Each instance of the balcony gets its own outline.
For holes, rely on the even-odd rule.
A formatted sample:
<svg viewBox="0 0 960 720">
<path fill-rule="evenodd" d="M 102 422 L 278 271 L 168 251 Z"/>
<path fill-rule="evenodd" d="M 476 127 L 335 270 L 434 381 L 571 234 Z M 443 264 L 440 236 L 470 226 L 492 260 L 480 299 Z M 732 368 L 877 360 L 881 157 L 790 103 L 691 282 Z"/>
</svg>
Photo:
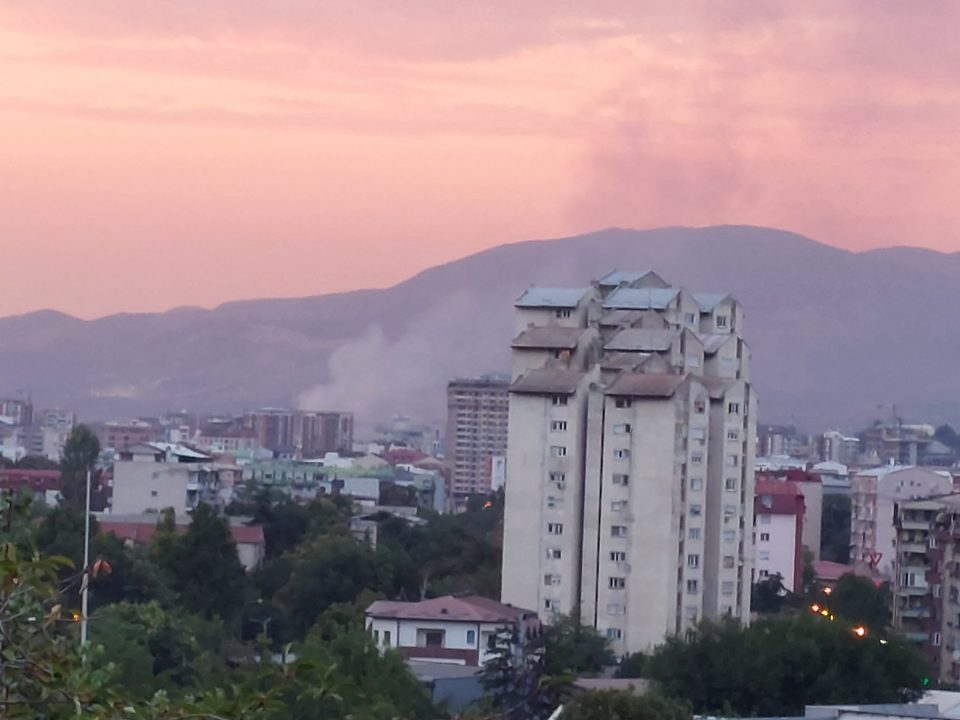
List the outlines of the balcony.
<svg viewBox="0 0 960 720">
<path fill-rule="evenodd" d="M 923 632 L 908 632 L 903 634 L 906 640 L 913 642 L 926 643 L 929 639 L 929 633 Z"/>
<path fill-rule="evenodd" d="M 897 546 L 901 553 L 912 553 L 925 554 L 927 550 L 927 544 L 924 542 L 902 542 Z"/>
<path fill-rule="evenodd" d="M 929 593 L 929 587 L 925 585 L 921 586 L 901 586 L 896 589 L 896 594 L 902 596 L 922 596 Z"/>
<path fill-rule="evenodd" d="M 899 615 L 903 618 L 930 618 L 930 612 L 929 608 L 917 607 L 911 608 L 904 608 L 899 611 Z"/>
<path fill-rule="evenodd" d="M 899 524 L 900 528 L 906 530 L 912 530 L 929 531 L 930 527 L 930 522 L 923 520 L 901 520 Z"/>
</svg>

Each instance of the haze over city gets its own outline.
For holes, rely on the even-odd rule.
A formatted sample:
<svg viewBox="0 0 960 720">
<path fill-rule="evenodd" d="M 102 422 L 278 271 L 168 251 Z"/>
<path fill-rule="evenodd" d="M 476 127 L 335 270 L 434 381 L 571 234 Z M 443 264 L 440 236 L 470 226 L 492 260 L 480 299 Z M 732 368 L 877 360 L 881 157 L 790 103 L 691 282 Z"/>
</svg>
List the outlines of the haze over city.
<svg viewBox="0 0 960 720">
<path fill-rule="evenodd" d="M 596 2 L 452 3 L 436 1 L 331 3 L 210 1 L 150 4 L 97 0 L 80 4 L 41 0 L 0 6 L 0 246 L 5 266 L 20 268 L 0 283 L 0 316 L 51 307 L 85 318 L 255 297 L 308 295 L 393 284 L 422 269 L 506 242 L 558 236 L 610 227 L 749 223 L 791 230 L 851 251 L 907 244 L 951 252 L 959 249 L 960 207 L 951 196 L 959 183 L 960 58 L 955 41 L 960 5 L 950 2 Z"/>
</svg>

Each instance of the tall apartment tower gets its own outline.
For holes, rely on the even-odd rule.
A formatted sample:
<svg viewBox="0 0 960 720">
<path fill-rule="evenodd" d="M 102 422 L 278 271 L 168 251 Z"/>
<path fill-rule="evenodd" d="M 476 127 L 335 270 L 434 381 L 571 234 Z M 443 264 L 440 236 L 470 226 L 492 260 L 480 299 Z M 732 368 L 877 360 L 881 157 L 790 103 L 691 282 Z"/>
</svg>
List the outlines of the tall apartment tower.
<svg viewBox="0 0 960 720">
<path fill-rule="evenodd" d="M 506 454 L 510 376 L 500 374 L 487 374 L 472 378 L 455 378 L 448 383 L 447 396 L 447 423 L 445 437 L 445 455 L 452 468 L 452 492 L 455 505 L 460 507 L 470 495 L 490 492 L 493 472 Z"/>
<path fill-rule="evenodd" d="M 654 273 L 613 272 L 590 286 L 572 289 L 529 288 L 516 302 L 516 326 L 510 394 L 502 589 L 502 601 L 550 615 L 578 610 L 582 621 L 604 633 L 618 654 L 645 650 L 703 618 L 730 614 L 748 622 L 753 557 L 754 450 L 756 442 L 756 400 L 750 383 L 749 352 L 742 337 L 743 311 L 730 294 L 695 294 L 669 285 Z"/>
</svg>

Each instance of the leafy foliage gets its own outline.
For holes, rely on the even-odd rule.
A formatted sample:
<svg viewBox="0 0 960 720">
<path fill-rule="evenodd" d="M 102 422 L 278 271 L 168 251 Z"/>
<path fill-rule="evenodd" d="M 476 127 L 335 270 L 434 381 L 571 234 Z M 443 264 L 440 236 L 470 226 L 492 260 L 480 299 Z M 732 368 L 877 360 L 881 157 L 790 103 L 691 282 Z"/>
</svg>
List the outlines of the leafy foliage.
<svg viewBox="0 0 960 720">
<path fill-rule="evenodd" d="M 637 695 L 631 692 L 620 690 L 594 690 L 578 694 L 564 706 L 563 720 L 690 720 L 691 714 L 687 704 L 664 698 L 657 694 Z"/>
<path fill-rule="evenodd" d="M 545 630 L 545 652 L 544 669 L 547 674 L 554 676 L 596 674 L 614 663 L 614 656 L 609 648 L 608 641 L 593 628 L 582 624 L 576 611 L 569 614 L 557 616 Z"/>
<path fill-rule="evenodd" d="M 654 651 L 648 664 L 647 676 L 656 681 L 666 696 L 689 701 L 695 713 L 750 716 L 799 715 L 807 704 L 841 704 L 906 702 L 918 699 L 927 669 L 924 658 L 903 640 L 890 636 L 883 645 L 873 633 L 862 639 L 852 633 L 849 624 L 807 614 L 790 618 L 762 620 L 744 628 L 729 618 L 717 623 L 704 622 L 686 637 L 672 637 Z"/>
</svg>

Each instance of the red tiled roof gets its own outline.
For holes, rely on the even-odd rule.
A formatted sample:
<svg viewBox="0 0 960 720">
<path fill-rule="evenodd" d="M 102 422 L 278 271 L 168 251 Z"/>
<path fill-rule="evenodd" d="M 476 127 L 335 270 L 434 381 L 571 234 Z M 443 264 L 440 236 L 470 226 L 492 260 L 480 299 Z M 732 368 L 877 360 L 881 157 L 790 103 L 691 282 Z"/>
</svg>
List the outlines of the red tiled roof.
<svg viewBox="0 0 960 720">
<path fill-rule="evenodd" d="M 804 511 L 804 499 L 802 494 L 794 483 L 774 480 L 758 479 L 755 485 L 755 514 L 794 515 L 802 515 Z M 769 499 L 769 503 L 764 502 L 765 498 Z"/>
<path fill-rule="evenodd" d="M 34 470 L 11 468 L 0 469 L 0 488 L 8 490 L 16 490 L 28 487 L 33 490 L 50 490 L 59 489 L 61 474 L 59 470 Z"/>
<path fill-rule="evenodd" d="M 533 611 L 517 608 L 482 596 L 467 596 L 461 597 L 445 596 L 418 602 L 376 601 L 367 608 L 367 615 L 378 618 L 412 619 L 421 620 L 445 620 L 469 622 L 487 622 L 491 623 L 517 620 L 525 616 L 536 615 Z"/>
<path fill-rule="evenodd" d="M 150 542 L 156 529 L 156 523 L 123 521 L 98 519 L 101 531 L 105 534 L 112 533 L 122 540 L 128 540 L 138 544 L 145 544 Z M 237 544 L 262 544 L 264 540 L 263 528 L 259 526 L 231 525 L 230 530 L 233 541 Z M 176 523 L 176 532 L 180 534 L 187 532 L 188 523 Z"/>
<path fill-rule="evenodd" d="M 853 574 L 871 579 L 877 587 L 882 583 L 877 577 L 864 568 L 823 560 L 817 560 L 812 563 L 815 576 L 819 580 L 827 582 L 834 582 L 844 575 L 849 574 Z"/>
</svg>

